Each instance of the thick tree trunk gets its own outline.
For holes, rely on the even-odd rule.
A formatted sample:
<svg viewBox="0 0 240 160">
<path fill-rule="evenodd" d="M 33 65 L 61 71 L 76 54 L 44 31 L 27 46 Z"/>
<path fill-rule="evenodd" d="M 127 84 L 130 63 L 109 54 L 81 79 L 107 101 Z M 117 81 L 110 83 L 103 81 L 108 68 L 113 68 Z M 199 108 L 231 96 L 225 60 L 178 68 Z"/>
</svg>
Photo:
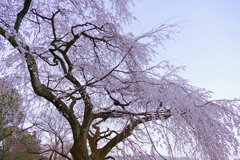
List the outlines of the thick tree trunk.
<svg viewBox="0 0 240 160">
<path fill-rule="evenodd" d="M 77 145 L 73 145 L 70 151 L 72 156 L 73 156 L 73 159 L 76 160 L 90 160 L 90 158 L 88 154 L 88 152 L 82 150 L 80 146 L 79 148 L 80 145 L 81 144 Z"/>
</svg>

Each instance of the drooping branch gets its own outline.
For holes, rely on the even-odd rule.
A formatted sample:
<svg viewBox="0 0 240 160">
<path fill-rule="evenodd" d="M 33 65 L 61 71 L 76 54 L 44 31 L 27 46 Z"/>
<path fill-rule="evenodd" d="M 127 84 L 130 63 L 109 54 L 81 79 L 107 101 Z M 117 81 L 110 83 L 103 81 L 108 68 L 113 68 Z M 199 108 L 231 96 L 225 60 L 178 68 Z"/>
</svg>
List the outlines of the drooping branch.
<svg viewBox="0 0 240 160">
<path fill-rule="evenodd" d="M 123 63 L 126 58 L 130 53 L 134 45 L 133 43 L 131 46 L 123 56 L 121 60 L 119 61 L 117 65 L 116 65 L 107 73 L 100 78 L 88 84 L 88 85 L 92 85 L 101 81 L 106 78 L 110 75 L 112 75 L 110 74 L 116 70 L 114 69 L 116 69 Z"/>
</svg>

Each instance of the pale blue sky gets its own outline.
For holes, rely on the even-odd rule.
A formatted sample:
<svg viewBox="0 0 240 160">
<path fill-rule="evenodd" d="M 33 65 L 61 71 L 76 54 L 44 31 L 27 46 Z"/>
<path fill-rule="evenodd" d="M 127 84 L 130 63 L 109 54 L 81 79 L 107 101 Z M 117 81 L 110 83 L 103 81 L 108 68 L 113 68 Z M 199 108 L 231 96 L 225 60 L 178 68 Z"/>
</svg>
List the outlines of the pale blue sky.
<svg viewBox="0 0 240 160">
<path fill-rule="evenodd" d="M 159 59 L 166 59 L 171 60 L 173 64 L 180 66 L 187 66 L 186 71 L 181 74 L 184 78 L 188 79 L 192 85 L 208 89 L 214 92 L 213 99 L 226 98 L 240 98 L 240 15 L 240 1 L 236 0 L 184 0 L 180 1 L 176 0 L 146 0 L 141 2 L 135 0 L 135 7 L 132 8 L 132 11 L 138 19 L 139 21 L 126 28 L 127 31 L 134 31 L 135 34 L 140 34 L 171 18 L 176 17 L 172 22 L 179 20 L 187 20 L 180 26 L 184 27 L 178 35 L 179 39 L 175 37 L 175 43 L 171 42 L 165 42 L 165 50 L 159 47 L 160 54 Z"/>
</svg>

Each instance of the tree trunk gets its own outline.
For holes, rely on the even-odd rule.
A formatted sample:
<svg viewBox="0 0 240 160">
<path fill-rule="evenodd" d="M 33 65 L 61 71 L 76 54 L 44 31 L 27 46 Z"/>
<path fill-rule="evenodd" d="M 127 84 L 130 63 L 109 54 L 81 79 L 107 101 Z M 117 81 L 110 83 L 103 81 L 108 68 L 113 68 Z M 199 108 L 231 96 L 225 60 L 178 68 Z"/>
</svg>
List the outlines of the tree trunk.
<svg viewBox="0 0 240 160">
<path fill-rule="evenodd" d="M 74 160 L 90 160 L 90 158 L 87 151 L 85 151 L 82 149 L 81 148 L 83 147 L 79 147 L 83 144 L 77 144 L 79 145 L 74 144 L 70 150 L 71 154 L 72 155 Z"/>
</svg>

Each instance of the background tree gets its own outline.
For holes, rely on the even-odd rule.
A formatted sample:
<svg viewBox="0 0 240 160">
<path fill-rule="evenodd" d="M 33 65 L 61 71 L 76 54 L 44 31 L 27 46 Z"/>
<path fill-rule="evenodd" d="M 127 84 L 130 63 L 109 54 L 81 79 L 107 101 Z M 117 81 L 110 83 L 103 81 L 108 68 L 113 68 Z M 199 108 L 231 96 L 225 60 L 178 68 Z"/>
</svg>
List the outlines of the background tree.
<svg viewBox="0 0 240 160">
<path fill-rule="evenodd" d="M 9 81 L 7 77 L 0 79 L 0 135 L 1 147 L 0 156 L 2 160 L 19 159 L 38 159 L 39 155 L 36 153 L 40 153 L 40 149 L 38 145 L 37 146 L 37 141 L 36 134 L 30 134 L 26 133 L 27 129 L 19 128 L 22 126 L 24 115 L 22 112 L 23 108 L 22 103 L 22 98 L 17 91 Z"/>
<path fill-rule="evenodd" d="M 2 160 L 30 160 L 28 159 L 34 160 L 38 160 L 42 157 L 39 154 L 41 153 L 40 142 L 35 132 L 33 133 L 29 133 L 25 131 L 21 131 L 21 129 L 18 129 L 18 130 L 14 132 L 12 136 L 10 136 L 3 141 L 3 148 L 2 152 L 1 157 Z"/>
<path fill-rule="evenodd" d="M 182 68 L 175 67 L 164 61 L 154 65 L 153 60 L 158 53 L 153 48 L 162 45 L 165 40 L 170 39 L 170 35 L 174 32 L 179 23 L 168 24 L 164 23 L 150 31 L 138 36 L 128 33 L 122 33 L 121 23 L 129 24 L 134 17 L 128 9 L 129 1 L 107 1 L 103 0 L 97 1 L 74 1 L 70 0 L 60 1 L 56 0 L 46 1 L 37 1 L 25 0 L 24 4 L 17 0 L 13 1 L 2 0 L 0 4 L 0 33 L 2 37 L 1 46 L 7 46 L 7 40 L 14 48 L 7 56 L 3 56 L 6 64 L 4 69 L 8 70 L 7 74 L 13 73 L 23 80 L 27 88 L 31 82 L 31 87 L 37 96 L 43 98 L 39 102 L 42 106 L 41 110 L 46 110 L 51 103 L 67 121 L 72 130 L 73 144 L 70 150 L 73 160 L 85 160 L 90 159 L 94 160 L 111 159 L 115 156 L 125 156 L 136 153 L 139 157 L 148 153 L 151 159 L 157 154 L 161 156 L 157 147 L 164 146 L 172 157 L 175 153 L 182 153 L 197 159 L 228 159 L 229 154 L 234 150 L 237 154 L 239 144 L 233 129 L 240 129 L 239 100 L 210 100 L 212 92 L 189 85 L 187 81 L 177 74 Z M 34 101 L 33 97 L 27 96 L 29 100 Z M 47 103 L 43 106 L 43 99 Z M 150 150 L 144 149 L 148 145 Z"/>
<path fill-rule="evenodd" d="M 9 82 L 7 78 L 1 78 L 0 81 L 0 141 L 1 141 L 9 136 L 10 136 L 17 130 L 23 119 L 23 115 L 21 111 L 22 110 L 21 107 L 22 100 L 16 89 L 14 89 L 12 84 Z"/>
</svg>

